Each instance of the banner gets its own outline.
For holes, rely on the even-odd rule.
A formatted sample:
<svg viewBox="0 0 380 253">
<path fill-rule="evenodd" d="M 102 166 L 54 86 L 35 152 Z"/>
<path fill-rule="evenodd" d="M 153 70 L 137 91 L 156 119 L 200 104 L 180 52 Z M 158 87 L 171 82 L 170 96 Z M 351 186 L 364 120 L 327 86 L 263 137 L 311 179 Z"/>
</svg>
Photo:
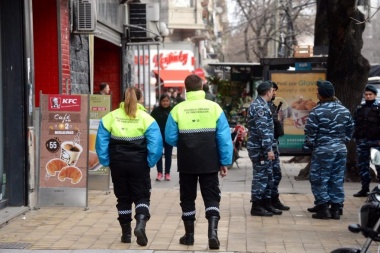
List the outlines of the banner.
<svg viewBox="0 0 380 253">
<path fill-rule="evenodd" d="M 88 95 L 75 95 L 41 94 L 40 150 L 39 187 L 38 202 L 40 206 L 87 206 L 87 168 L 88 154 L 87 150 L 88 134 Z"/>
<path fill-rule="evenodd" d="M 89 190 L 100 190 L 109 191 L 110 183 L 110 172 L 108 167 L 103 167 L 100 163 L 95 149 L 96 137 L 99 124 L 101 118 L 111 111 L 111 95 L 90 95 L 89 106 L 90 110 L 89 125 L 89 160 L 88 164 L 89 178 L 89 182 L 88 186 Z"/>
<path fill-rule="evenodd" d="M 302 152 L 302 145 L 304 141 L 304 129 L 309 113 L 318 103 L 317 92 L 317 80 L 325 80 L 326 76 L 325 72 L 304 72 L 288 71 L 286 72 L 271 72 L 271 80 L 277 83 L 278 89 L 274 103 L 278 106 L 282 102 L 281 108 L 279 112 L 279 119 L 284 125 L 284 131 L 285 135 L 279 139 L 280 143 L 280 153 L 285 154 L 293 154 Z"/>
</svg>

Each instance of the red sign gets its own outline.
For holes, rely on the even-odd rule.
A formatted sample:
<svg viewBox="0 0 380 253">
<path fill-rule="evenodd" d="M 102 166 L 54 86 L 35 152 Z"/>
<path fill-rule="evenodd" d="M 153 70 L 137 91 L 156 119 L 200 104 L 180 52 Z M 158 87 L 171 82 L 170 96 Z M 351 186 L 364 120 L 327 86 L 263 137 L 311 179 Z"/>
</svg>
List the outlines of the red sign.
<svg viewBox="0 0 380 253">
<path fill-rule="evenodd" d="M 54 95 L 49 95 L 48 100 L 49 98 L 49 105 L 48 107 L 49 111 L 80 111 L 81 109 L 81 96 L 79 95 L 63 95 L 58 94 Z"/>
</svg>

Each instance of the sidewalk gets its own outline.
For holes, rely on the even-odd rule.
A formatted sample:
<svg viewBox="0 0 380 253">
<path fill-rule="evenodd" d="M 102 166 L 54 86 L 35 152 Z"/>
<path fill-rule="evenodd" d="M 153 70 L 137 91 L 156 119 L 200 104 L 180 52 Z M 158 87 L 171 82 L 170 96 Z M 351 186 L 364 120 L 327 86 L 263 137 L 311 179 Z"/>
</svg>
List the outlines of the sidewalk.
<svg viewBox="0 0 380 253">
<path fill-rule="evenodd" d="M 199 192 L 196 204 L 197 216 L 195 231 L 195 242 L 193 246 L 179 245 L 179 239 L 184 233 L 184 228 L 181 219 L 181 210 L 179 204 L 179 195 L 178 174 L 176 170 L 176 160 L 173 160 L 172 181 L 155 181 L 156 170 L 152 169 L 151 175 L 152 181 L 151 218 L 147 224 L 147 236 L 149 240 L 147 247 L 138 246 L 133 236 L 131 244 L 124 244 L 120 242 L 121 230 L 117 220 L 116 201 L 113 193 L 109 194 L 99 191 L 89 191 L 88 210 L 84 212 L 84 208 L 70 208 L 42 207 L 37 210 L 26 211 L 24 215 L 14 217 L 0 228 L 0 253 L 21 252 L 25 253 L 34 252 L 64 252 L 109 253 L 118 251 L 131 252 L 138 250 L 149 253 L 174 252 L 184 251 L 201 252 L 209 251 L 207 247 L 207 221 L 204 217 L 204 206 Z M 306 212 L 306 208 L 314 206 L 309 181 L 295 181 L 294 178 L 306 164 L 293 164 L 283 163 L 292 157 L 281 157 L 283 176 L 280 186 L 281 198 L 284 203 L 291 207 L 290 211 L 285 211 L 281 216 L 265 217 L 254 217 L 250 215 L 250 193 L 252 174 L 252 167 L 246 151 L 242 151 L 238 169 L 236 165 L 229 171 L 228 176 L 220 180 L 222 193 L 221 212 L 218 234 L 221 244 L 219 252 L 242 252 L 299 253 L 303 252 L 312 253 L 328 252 L 339 247 L 359 247 L 365 241 L 363 235 L 350 233 L 346 227 L 351 223 L 357 223 L 359 209 L 366 199 L 352 197 L 353 193 L 357 192 L 360 187 L 360 183 L 345 183 L 346 200 L 344 207 L 344 213 L 340 220 L 316 220 L 311 218 L 311 213 Z M 370 249 L 373 253 L 377 251 L 377 246 L 375 242 Z M 0 213 L 0 218 L 4 218 L 5 213 Z"/>
</svg>

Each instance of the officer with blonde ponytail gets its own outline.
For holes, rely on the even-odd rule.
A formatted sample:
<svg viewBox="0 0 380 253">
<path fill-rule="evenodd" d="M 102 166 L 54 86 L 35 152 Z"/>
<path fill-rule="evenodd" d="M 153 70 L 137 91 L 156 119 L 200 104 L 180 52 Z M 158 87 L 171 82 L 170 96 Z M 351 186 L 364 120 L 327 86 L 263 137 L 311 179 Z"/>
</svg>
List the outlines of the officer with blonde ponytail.
<svg viewBox="0 0 380 253">
<path fill-rule="evenodd" d="M 143 110 L 138 102 L 141 98 L 142 94 L 140 90 L 134 87 L 129 87 L 125 92 L 124 96 L 125 100 L 121 103 L 119 108 L 107 114 L 101 119 L 97 135 L 96 144 L 96 149 L 101 165 L 110 167 L 112 181 L 114 186 L 114 193 L 117 199 L 118 219 L 122 229 L 121 243 L 131 243 L 132 202 L 135 204 L 135 212 L 136 226 L 134 230 L 134 234 L 137 238 L 136 242 L 141 246 L 147 246 L 148 240 L 145 231 L 146 222 L 149 220 L 150 216 L 149 208 L 151 191 L 150 168 L 154 167 L 162 154 L 163 143 L 159 127 L 156 121 L 147 113 Z"/>
</svg>

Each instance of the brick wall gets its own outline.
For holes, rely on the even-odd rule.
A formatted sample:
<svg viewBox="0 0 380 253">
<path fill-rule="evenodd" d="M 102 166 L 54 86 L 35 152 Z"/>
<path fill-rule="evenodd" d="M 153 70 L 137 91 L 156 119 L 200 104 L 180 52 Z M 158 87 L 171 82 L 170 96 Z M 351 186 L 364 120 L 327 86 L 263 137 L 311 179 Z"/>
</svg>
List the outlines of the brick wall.
<svg viewBox="0 0 380 253">
<path fill-rule="evenodd" d="M 60 25 L 61 35 L 60 33 L 61 39 L 61 48 L 60 52 L 61 56 L 61 60 L 62 82 L 61 80 L 62 86 L 62 94 L 66 94 L 70 93 L 71 88 L 70 73 L 70 54 L 69 50 L 70 46 L 70 30 L 69 23 L 70 25 L 69 16 L 69 0 L 60 0 Z M 68 88 L 68 91 L 65 89 Z"/>
<path fill-rule="evenodd" d="M 55 94 L 59 93 L 58 66 L 58 48 L 57 25 L 57 14 L 56 1 L 46 0 L 41 0 L 37 1 L 33 1 L 33 22 L 34 44 L 34 55 L 35 77 L 35 103 L 36 107 L 39 107 L 39 99 L 40 91 L 45 94 Z"/>
<path fill-rule="evenodd" d="M 99 92 L 99 83 L 105 82 L 109 84 L 112 95 L 112 108 L 117 109 L 121 100 L 120 92 L 121 78 L 121 48 L 113 44 L 99 38 L 95 38 L 94 45 L 94 93 Z"/>
</svg>

